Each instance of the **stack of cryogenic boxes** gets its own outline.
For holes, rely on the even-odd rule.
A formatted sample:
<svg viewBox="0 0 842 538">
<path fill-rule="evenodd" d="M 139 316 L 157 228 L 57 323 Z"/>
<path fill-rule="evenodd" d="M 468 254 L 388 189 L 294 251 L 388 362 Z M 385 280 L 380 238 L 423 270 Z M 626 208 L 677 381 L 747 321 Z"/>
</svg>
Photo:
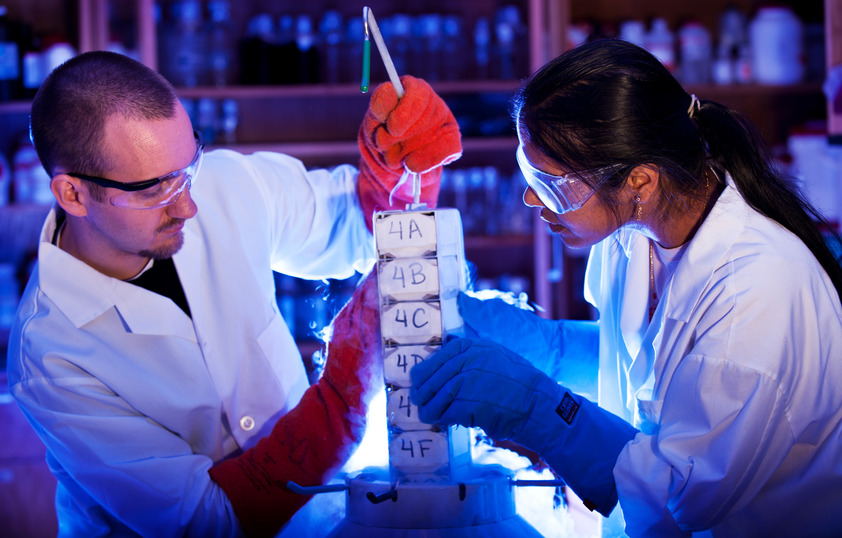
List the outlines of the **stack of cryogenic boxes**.
<svg viewBox="0 0 842 538">
<path fill-rule="evenodd" d="M 374 216 L 374 228 L 378 259 L 377 266 L 389 436 L 390 470 L 393 478 L 406 482 L 448 481 L 454 473 L 471 463 L 470 429 L 456 426 L 442 427 L 429 425 L 419 421 L 416 406 L 410 402 L 410 369 L 439 349 L 447 335 L 463 335 L 464 327 L 457 305 L 458 292 L 466 288 L 465 256 L 461 219 L 457 209 L 442 208 L 379 212 Z"/>
</svg>

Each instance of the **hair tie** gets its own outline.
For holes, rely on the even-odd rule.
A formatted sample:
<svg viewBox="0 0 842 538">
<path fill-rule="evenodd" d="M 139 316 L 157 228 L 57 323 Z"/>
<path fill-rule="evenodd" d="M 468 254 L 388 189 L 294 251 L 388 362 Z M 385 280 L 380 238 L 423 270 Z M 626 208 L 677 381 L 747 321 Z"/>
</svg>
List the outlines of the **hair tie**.
<svg viewBox="0 0 842 538">
<path fill-rule="evenodd" d="M 692 119 L 694 115 L 695 111 L 700 110 L 701 106 L 700 100 L 694 94 L 690 94 L 691 101 L 690 105 L 687 110 L 688 116 Z"/>
</svg>

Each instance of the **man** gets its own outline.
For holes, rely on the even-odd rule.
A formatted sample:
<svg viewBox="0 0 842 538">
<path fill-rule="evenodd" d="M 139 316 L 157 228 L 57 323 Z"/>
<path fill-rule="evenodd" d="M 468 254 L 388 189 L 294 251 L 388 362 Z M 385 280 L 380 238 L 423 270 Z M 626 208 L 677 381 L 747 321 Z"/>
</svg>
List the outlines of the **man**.
<svg viewBox="0 0 842 538">
<path fill-rule="evenodd" d="M 61 536 L 124 535 L 160 536 L 179 535 L 210 536 L 275 533 L 307 499 L 285 489 L 289 479 L 309 486 L 325 480 L 344 462 L 360 439 L 367 396 L 378 377 L 370 352 L 377 337 L 372 279 L 336 319 L 324 377 L 309 389 L 298 350 L 277 308 L 271 269 L 303 278 L 345 278 L 372 265 L 374 252 L 369 220 L 372 210 L 388 208 L 393 189 L 397 206 L 407 196 L 396 186 L 405 168 L 422 173 L 426 202 L 435 202 L 441 165 L 461 155 L 458 127 L 444 104 L 425 82 L 405 76 L 406 95 L 398 102 L 391 87 L 382 85 L 375 93 L 358 140 L 363 154 L 360 174 L 351 166 L 309 171 L 291 157 L 270 152 L 245 156 L 225 149 L 203 155 L 203 146 L 170 84 L 143 65 L 118 54 L 95 52 L 78 56 L 56 69 L 39 90 L 32 104 L 31 133 L 57 202 L 43 227 L 38 262 L 23 297 L 10 340 L 8 363 L 10 390 L 47 447 L 48 464 L 58 480 L 56 503 Z"/>
</svg>

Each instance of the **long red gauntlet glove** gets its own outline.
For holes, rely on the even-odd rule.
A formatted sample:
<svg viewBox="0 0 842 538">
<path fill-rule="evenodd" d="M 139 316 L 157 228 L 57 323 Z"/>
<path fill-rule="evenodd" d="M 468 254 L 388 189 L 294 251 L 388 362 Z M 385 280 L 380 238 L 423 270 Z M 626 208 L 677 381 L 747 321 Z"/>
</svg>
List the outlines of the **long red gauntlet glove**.
<svg viewBox="0 0 842 538">
<path fill-rule="evenodd" d="M 298 405 L 278 421 L 270 434 L 240 456 L 220 462 L 209 470 L 210 477 L 223 489 L 230 500 L 244 533 L 254 536 L 274 536 L 285 522 L 308 501 L 309 497 L 291 492 L 285 485 L 289 480 L 307 486 L 323 484 L 345 463 L 361 441 L 365 428 L 366 410 L 371 399 L 382 387 L 383 381 L 376 276 L 374 270 L 355 292 L 352 298 L 333 321 L 331 338 L 328 345 L 325 371 L 318 383 L 308 388 Z"/>
<path fill-rule="evenodd" d="M 461 137 L 457 122 L 445 103 L 424 80 L 405 75 L 400 78 L 406 92 L 399 100 L 391 83 L 382 83 L 374 91 L 358 135 L 358 144 L 361 152 L 360 173 L 357 189 L 362 208 L 370 229 L 372 216 L 375 211 L 397 208 L 402 209 L 413 200 L 412 181 L 408 180 L 396 191 L 390 203 L 390 194 L 407 171 L 421 175 L 421 201 L 434 208 L 438 195 L 442 166 L 459 158 L 462 154 Z"/>
</svg>

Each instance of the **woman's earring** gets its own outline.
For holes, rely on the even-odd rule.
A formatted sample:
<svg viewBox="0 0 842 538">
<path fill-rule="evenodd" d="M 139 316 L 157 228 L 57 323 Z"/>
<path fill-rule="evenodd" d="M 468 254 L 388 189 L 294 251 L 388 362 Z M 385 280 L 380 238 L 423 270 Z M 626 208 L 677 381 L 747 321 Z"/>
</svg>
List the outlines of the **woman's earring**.
<svg viewBox="0 0 842 538">
<path fill-rule="evenodd" d="M 634 200 L 637 205 L 636 218 L 637 221 L 642 221 L 643 209 L 642 203 L 639 195 L 635 195 Z"/>
</svg>

